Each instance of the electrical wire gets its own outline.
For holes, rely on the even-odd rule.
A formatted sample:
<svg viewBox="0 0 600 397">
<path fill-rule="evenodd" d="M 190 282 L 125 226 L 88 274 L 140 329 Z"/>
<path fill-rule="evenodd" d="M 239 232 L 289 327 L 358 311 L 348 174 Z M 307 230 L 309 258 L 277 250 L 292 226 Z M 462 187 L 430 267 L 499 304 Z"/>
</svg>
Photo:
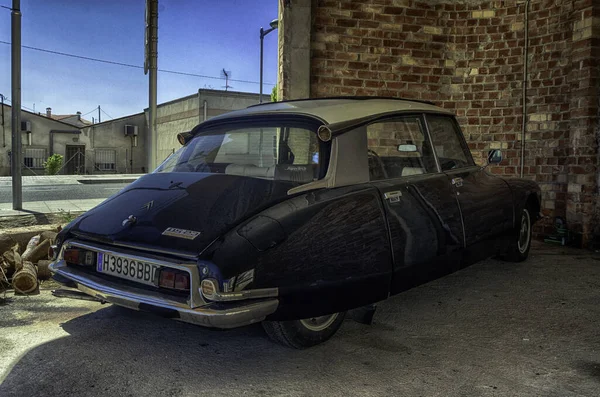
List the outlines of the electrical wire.
<svg viewBox="0 0 600 397">
<path fill-rule="evenodd" d="M 139 69 L 144 69 L 143 66 L 95 58 L 77 55 L 56 51 L 22 45 L 22 48 L 58 55 L 74 58 L 97 62 L 132 68 Z M 218 80 L 223 80 L 223 78 L 186 72 L 161 69 L 157 69 L 158 72 L 202 78 Z M 247 80 L 231 79 L 227 81 L 254 84 L 260 84 L 260 82 Z M 5 44 L 10 45 L 10 42 L 0 40 L 0 44 Z M 264 82 L 264 85 L 274 86 L 276 84 Z"/>
<path fill-rule="evenodd" d="M 98 107 L 95 108 L 88 112 L 81 115 L 81 116 L 85 116 L 89 114 L 98 110 Z"/>
<path fill-rule="evenodd" d="M 113 119 L 113 117 L 111 116 L 102 109 L 100 107 L 101 112 L 103 113 L 111 119 Z"/>
<path fill-rule="evenodd" d="M 36 113 L 34 109 L 28 107 L 23 105 L 21 105 L 21 107 L 33 113 Z M 6 97 L 4 97 L 4 101 L 7 102 L 11 102 L 12 104 L 12 101 Z"/>
</svg>

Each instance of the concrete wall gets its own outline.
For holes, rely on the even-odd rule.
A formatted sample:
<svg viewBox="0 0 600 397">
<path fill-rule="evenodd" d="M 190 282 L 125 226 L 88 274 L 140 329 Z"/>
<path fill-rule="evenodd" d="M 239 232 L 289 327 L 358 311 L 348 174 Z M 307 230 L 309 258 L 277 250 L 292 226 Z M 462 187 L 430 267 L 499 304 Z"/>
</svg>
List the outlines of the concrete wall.
<svg viewBox="0 0 600 397">
<path fill-rule="evenodd" d="M 135 115 L 125 117 L 93 125 L 82 129 L 82 134 L 89 143 L 86 147 L 86 172 L 99 174 L 114 173 L 141 173 L 146 171 L 146 156 L 145 143 L 147 134 L 146 129 L 146 122 L 144 113 L 140 113 Z M 115 150 L 115 170 L 100 169 L 95 165 L 101 161 L 102 156 L 99 151 Z M 138 131 L 137 146 L 132 146 L 135 140 L 130 136 L 125 136 L 124 132 L 126 125 L 133 125 L 138 127 Z"/>
<path fill-rule="evenodd" d="M 82 146 L 84 151 L 83 167 L 78 172 L 87 174 L 100 173 L 140 173 L 146 162 L 144 149 L 146 126 L 143 113 L 98 124 L 81 129 L 46 117 L 28 112 L 22 110 L 22 121 L 28 121 L 31 125 L 31 145 L 28 144 L 28 133 L 22 132 L 23 155 L 24 159 L 34 149 L 36 154 L 43 153 L 45 158 L 49 157 L 53 153 L 62 155 L 66 164 L 69 160 L 67 153 L 67 146 Z M 11 136 L 11 126 L 12 108 L 5 105 L 4 110 L 4 126 L 0 125 L 0 176 L 10 175 L 10 154 L 12 141 Z M 115 168 L 110 170 L 98 170 L 95 166 L 97 158 L 96 150 L 115 150 Z M 138 125 L 138 147 L 131 148 L 131 138 L 124 136 L 124 128 L 126 124 Z M 44 171 L 41 160 L 34 160 L 33 167 L 23 166 L 23 175 L 44 175 Z M 67 165 L 60 173 L 67 173 Z M 133 152 L 133 170 L 130 162 Z"/>
<path fill-rule="evenodd" d="M 213 90 L 199 90 L 198 93 L 159 105 L 157 109 L 157 132 L 158 138 L 157 149 L 158 161 L 161 162 L 181 146 L 176 139 L 178 133 L 189 131 L 204 120 L 203 108 L 205 100 L 207 105 L 207 119 L 230 111 L 242 109 L 259 103 L 259 94 Z M 270 102 L 270 95 L 263 95 L 263 102 Z"/>
<path fill-rule="evenodd" d="M 30 149 L 43 149 L 47 158 L 50 154 L 50 131 L 63 131 L 69 133 L 57 133 L 53 134 L 54 153 L 65 155 L 66 145 L 89 145 L 89 137 L 83 134 L 79 134 L 79 129 L 70 125 L 53 120 L 47 117 L 24 111 L 22 111 L 21 118 L 23 122 L 30 122 L 31 126 L 31 138 L 32 144 L 28 145 L 28 134 L 24 132 L 21 133 L 24 154 Z M 12 125 L 11 121 L 12 115 L 12 107 L 4 105 L 4 125 L 0 125 L 0 176 L 5 176 L 10 175 L 10 158 L 9 154 L 11 150 L 12 140 L 11 133 Z M 40 175 L 44 174 L 44 170 L 38 162 L 39 167 L 28 168 L 23 166 L 23 175 Z"/>
</svg>

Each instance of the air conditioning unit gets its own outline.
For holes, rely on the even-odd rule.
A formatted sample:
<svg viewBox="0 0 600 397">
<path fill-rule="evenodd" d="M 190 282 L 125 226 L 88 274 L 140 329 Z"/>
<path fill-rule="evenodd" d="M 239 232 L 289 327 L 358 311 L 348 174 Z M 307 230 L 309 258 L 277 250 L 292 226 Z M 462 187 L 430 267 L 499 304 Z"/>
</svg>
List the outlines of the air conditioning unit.
<svg viewBox="0 0 600 397">
<path fill-rule="evenodd" d="M 30 121 L 21 121 L 21 131 L 24 132 L 31 132 L 32 128 L 31 123 Z"/>
<path fill-rule="evenodd" d="M 125 136 L 137 136 L 138 134 L 138 126 L 134 125 L 125 125 L 124 128 L 124 132 Z"/>
</svg>

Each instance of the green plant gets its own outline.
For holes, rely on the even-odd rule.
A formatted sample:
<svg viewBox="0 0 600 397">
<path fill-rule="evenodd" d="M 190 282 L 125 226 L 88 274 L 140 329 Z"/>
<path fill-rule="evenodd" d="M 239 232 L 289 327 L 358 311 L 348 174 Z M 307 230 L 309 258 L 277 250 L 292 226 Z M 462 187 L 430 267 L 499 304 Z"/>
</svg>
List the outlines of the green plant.
<svg viewBox="0 0 600 397">
<path fill-rule="evenodd" d="M 63 156 L 59 154 L 52 154 L 54 155 L 50 156 L 44 164 L 44 167 L 46 171 L 46 174 L 51 175 L 56 175 L 60 170 L 62 166 L 63 162 Z"/>
<path fill-rule="evenodd" d="M 75 219 L 78 217 L 70 212 L 72 211 L 65 211 L 64 209 L 60 209 L 59 207 L 58 217 L 59 216 L 62 222 L 60 223 L 69 223 Z"/>
<path fill-rule="evenodd" d="M 273 87 L 271 94 L 271 100 L 272 102 L 276 102 L 278 101 L 278 97 L 277 92 L 278 88 L 277 85 Z"/>
</svg>

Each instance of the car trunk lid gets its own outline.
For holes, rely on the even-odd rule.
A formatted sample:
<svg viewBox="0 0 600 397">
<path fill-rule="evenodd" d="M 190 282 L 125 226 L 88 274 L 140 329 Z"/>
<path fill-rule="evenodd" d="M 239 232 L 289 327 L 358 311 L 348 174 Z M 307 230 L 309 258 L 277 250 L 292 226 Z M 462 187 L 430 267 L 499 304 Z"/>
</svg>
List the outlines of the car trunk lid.
<svg viewBox="0 0 600 397">
<path fill-rule="evenodd" d="M 80 217 L 71 228 L 71 232 L 81 237 L 108 242 L 147 247 L 167 252 L 180 252 L 197 255 L 213 241 L 232 227 L 258 211 L 287 197 L 287 191 L 297 183 L 221 174 L 189 173 L 154 173 L 142 177 L 122 191 Z"/>
</svg>

